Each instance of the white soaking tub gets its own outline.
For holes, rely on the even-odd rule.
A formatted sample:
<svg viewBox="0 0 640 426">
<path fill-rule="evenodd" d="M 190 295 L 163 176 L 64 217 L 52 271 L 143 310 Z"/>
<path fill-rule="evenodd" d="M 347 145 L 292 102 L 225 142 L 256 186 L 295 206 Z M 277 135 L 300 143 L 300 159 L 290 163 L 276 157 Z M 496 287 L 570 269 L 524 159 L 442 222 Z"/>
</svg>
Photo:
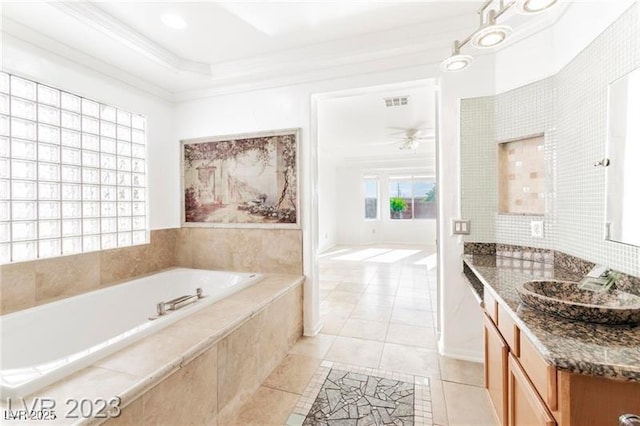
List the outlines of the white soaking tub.
<svg viewBox="0 0 640 426">
<path fill-rule="evenodd" d="M 104 357 L 190 314 L 253 284 L 262 278 L 260 274 L 240 273 L 176 268 L 109 287 L 10 314 L 0 316 L 0 396 L 16 398 L 28 395 L 87 366 Z M 167 310 L 167 314 L 159 316 L 157 304 L 186 295 L 196 295 L 196 288 L 201 288 L 203 297 L 175 310 Z"/>
</svg>

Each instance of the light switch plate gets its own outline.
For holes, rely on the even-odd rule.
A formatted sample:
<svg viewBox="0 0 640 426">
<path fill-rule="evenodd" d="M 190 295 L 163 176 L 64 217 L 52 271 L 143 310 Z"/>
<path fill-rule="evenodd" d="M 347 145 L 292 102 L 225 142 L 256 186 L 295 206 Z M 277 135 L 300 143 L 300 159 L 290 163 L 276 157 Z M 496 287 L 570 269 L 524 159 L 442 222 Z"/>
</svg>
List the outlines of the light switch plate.
<svg viewBox="0 0 640 426">
<path fill-rule="evenodd" d="M 453 235 L 469 235 L 470 233 L 470 221 L 468 220 L 455 220 L 455 218 L 452 222 L 452 231 Z"/>
<path fill-rule="evenodd" d="M 534 238 L 544 238 L 544 222 L 542 221 L 531 221 L 531 237 Z"/>
</svg>

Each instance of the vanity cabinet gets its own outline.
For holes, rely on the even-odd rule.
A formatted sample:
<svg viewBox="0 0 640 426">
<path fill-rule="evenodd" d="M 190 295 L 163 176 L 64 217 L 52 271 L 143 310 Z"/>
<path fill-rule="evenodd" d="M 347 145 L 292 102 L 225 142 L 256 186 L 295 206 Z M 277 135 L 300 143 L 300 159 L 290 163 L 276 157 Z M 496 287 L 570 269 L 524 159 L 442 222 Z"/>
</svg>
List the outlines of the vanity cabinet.
<svg viewBox="0 0 640 426">
<path fill-rule="evenodd" d="M 560 371 L 546 362 L 529 337 L 519 329 L 511 312 L 485 288 L 484 297 L 484 325 L 485 386 L 501 426 L 565 426 L 616 425 L 619 416 L 626 413 L 640 413 L 640 382 L 616 380 L 608 378 Z"/>
<path fill-rule="evenodd" d="M 509 356 L 509 393 L 508 397 L 509 419 L 509 425 L 546 426 L 556 426 L 557 424 L 554 418 L 549 412 L 544 402 L 530 381 L 523 368 L 511 353 Z"/>
<path fill-rule="evenodd" d="M 485 385 L 499 422 L 503 426 L 554 426 L 558 424 L 552 412 L 557 413 L 557 376 L 555 368 L 547 364 L 526 336 L 522 335 L 514 319 L 502 304 L 497 302 L 490 292 L 485 291 L 484 339 L 485 365 Z"/>
<path fill-rule="evenodd" d="M 507 380 L 509 347 L 488 315 L 484 316 L 484 345 L 485 367 L 485 385 L 499 421 L 503 425 L 507 425 L 508 407 L 508 400 L 507 396 L 508 384 Z"/>
</svg>

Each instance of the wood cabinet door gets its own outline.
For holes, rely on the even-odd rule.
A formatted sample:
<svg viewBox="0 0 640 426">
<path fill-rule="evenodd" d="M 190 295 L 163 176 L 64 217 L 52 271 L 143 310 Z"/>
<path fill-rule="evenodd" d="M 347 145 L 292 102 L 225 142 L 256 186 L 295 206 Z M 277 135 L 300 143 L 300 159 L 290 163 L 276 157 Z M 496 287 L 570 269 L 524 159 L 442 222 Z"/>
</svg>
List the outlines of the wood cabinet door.
<svg viewBox="0 0 640 426">
<path fill-rule="evenodd" d="M 498 419 L 501 425 L 507 426 L 508 416 L 508 397 L 507 393 L 508 387 L 507 377 L 508 365 L 508 346 L 489 317 L 485 315 L 484 320 L 484 326 L 485 386 L 492 402 Z"/>
<path fill-rule="evenodd" d="M 556 422 L 524 372 L 518 361 L 513 355 L 508 356 L 509 373 L 508 371 L 509 381 L 508 403 L 509 409 L 509 426 L 556 426 Z"/>
</svg>

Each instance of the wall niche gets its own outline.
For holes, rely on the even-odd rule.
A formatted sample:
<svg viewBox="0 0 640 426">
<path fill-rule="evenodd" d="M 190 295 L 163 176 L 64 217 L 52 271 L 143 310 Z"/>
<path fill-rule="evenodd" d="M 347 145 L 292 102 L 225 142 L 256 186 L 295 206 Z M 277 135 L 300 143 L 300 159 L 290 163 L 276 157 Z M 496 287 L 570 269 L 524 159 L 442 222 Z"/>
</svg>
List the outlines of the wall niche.
<svg viewBox="0 0 640 426">
<path fill-rule="evenodd" d="M 545 179 L 545 155 L 544 134 L 530 136 L 499 142 L 498 147 L 499 212 L 500 214 L 544 215 L 546 205 L 545 194 L 546 190 Z"/>
</svg>

